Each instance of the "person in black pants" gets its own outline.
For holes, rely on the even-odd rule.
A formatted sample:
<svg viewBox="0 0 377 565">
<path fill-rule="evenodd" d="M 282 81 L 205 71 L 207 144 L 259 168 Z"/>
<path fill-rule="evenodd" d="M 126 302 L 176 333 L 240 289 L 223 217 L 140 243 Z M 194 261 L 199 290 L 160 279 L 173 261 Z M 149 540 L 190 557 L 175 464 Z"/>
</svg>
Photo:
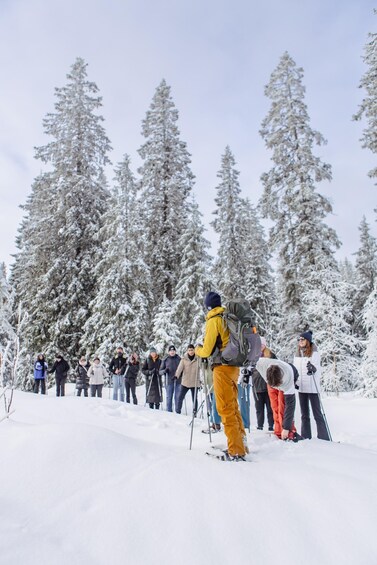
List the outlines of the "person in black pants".
<svg viewBox="0 0 377 565">
<path fill-rule="evenodd" d="M 138 404 L 136 393 L 136 380 L 140 369 L 140 365 L 138 359 L 137 353 L 132 353 L 129 358 L 129 359 L 125 373 L 125 379 L 126 401 L 128 403 L 130 403 L 130 393 L 132 394 L 133 402 L 134 406 Z"/>
<path fill-rule="evenodd" d="M 265 418 L 265 408 L 267 413 L 268 427 L 269 432 L 274 430 L 274 425 L 273 414 L 271 406 L 266 383 L 258 371 L 254 368 L 252 375 L 253 393 L 257 419 L 257 429 L 263 430 Z M 268 348 L 266 346 L 266 341 L 264 337 L 261 337 L 261 357 L 264 357 L 276 359 L 276 355 Z"/>
<path fill-rule="evenodd" d="M 301 434 L 304 439 L 312 439 L 310 412 L 310 405 L 317 428 L 317 435 L 318 439 L 329 441 L 330 438 L 324 417 L 321 410 L 319 395 L 320 391 L 321 361 L 320 354 L 316 346 L 313 342 L 312 332 L 308 330 L 300 334 L 298 341 L 298 349 L 294 359 L 294 363 L 299 375 L 297 382 L 299 393 L 299 398 L 301 413 Z"/>
<path fill-rule="evenodd" d="M 63 357 L 61 354 L 57 354 L 55 362 L 52 367 L 48 372 L 50 374 L 55 372 L 56 390 L 56 396 L 65 396 L 65 384 L 69 368 L 69 364 Z"/>
<path fill-rule="evenodd" d="M 146 401 L 151 409 L 159 409 L 162 401 L 162 379 L 159 373 L 161 362 L 161 360 L 155 348 L 151 347 L 149 355 L 143 364 L 142 371 L 145 377 L 146 393 Z"/>
</svg>

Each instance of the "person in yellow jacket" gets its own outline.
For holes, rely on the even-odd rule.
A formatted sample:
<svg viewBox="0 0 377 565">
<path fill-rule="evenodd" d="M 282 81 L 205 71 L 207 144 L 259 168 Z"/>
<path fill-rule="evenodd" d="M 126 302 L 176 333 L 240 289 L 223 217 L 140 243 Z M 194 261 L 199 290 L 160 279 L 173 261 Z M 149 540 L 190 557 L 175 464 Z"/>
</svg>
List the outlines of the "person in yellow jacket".
<svg viewBox="0 0 377 565">
<path fill-rule="evenodd" d="M 221 296 L 214 292 L 209 292 L 205 298 L 205 307 L 209 310 L 206 317 L 205 337 L 203 345 L 198 345 L 195 350 L 197 356 L 203 358 L 210 358 L 210 362 L 213 369 L 214 389 L 217 409 L 222 421 L 228 444 L 227 455 L 230 460 L 243 461 L 247 450 L 246 435 L 238 405 L 238 391 L 237 384 L 240 368 L 221 364 L 220 354 L 229 341 L 229 332 L 221 316 L 225 309 L 221 305 Z"/>
</svg>

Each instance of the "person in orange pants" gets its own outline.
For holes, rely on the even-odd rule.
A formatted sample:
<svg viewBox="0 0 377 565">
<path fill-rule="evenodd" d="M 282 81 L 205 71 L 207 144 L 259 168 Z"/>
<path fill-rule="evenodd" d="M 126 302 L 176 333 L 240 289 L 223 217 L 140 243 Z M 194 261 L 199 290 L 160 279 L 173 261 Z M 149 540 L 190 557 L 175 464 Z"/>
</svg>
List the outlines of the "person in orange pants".
<svg viewBox="0 0 377 565">
<path fill-rule="evenodd" d="M 220 355 L 229 340 L 229 331 L 223 321 L 221 316 L 225 309 L 221 305 L 221 298 L 216 292 L 209 292 L 205 299 L 205 305 L 208 310 L 206 321 L 205 336 L 203 345 L 198 345 L 195 350 L 196 356 L 206 359 L 211 357 L 211 366 L 213 370 L 214 390 L 217 409 L 222 421 L 228 444 L 227 456 L 230 460 L 243 461 L 247 451 L 246 435 L 239 409 L 237 383 L 239 372 L 239 368 L 221 364 Z"/>
<path fill-rule="evenodd" d="M 294 423 L 294 414 L 296 402 L 295 396 L 294 375 L 292 367 L 287 363 L 276 359 L 266 358 L 260 358 L 256 365 L 256 369 L 267 383 L 269 396 L 274 419 L 274 434 L 281 439 L 286 440 L 298 441 L 301 437 L 297 433 Z"/>
</svg>

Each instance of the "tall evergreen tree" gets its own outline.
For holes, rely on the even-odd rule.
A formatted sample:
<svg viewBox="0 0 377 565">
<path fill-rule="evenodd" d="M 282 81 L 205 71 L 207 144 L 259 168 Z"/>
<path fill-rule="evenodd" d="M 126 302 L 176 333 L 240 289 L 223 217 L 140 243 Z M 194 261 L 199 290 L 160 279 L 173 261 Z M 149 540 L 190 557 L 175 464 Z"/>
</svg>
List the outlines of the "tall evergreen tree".
<svg viewBox="0 0 377 565">
<path fill-rule="evenodd" d="M 342 279 L 338 271 L 330 267 L 321 269 L 319 273 L 321 277 L 321 285 L 318 285 L 318 278 L 317 273 L 313 272 L 312 279 L 307 279 L 307 286 L 303 293 L 303 302 L 305 306 L 305 310 L 315 341 L 319 348 L 321 354 L 322 374 L 322 384 L 326 391 L 339 393 L 341 391 L 352 390 L 358 388 L 360 384 L 360 355 L 362 344 L 352 331 L 352 305 L 350 296 L 355 289 Z"/>
<path fill-rule="evenodd" d="M 298 67 L 288 53 L 284 53 L 265 90 L 265 94 L 272 102 L 270 110 L 262 123 L 261 134 L 268 149 L 272 150 L 273 167 L 261 176 L 264 189 L 261 201 L 261 206 L 264 216 L 270 218 L 274 223 L 270 233 L 271 248 L 278 252 L 278 269 L 282 280 L 280 302 L 285 325 L 284 331 L 291 335 L 302 329 L 308 320 L 302 305 L 302 294 L 313 271 L 318 271 L 320 265 L 335 266 L 334 251 L 340 244 L 335 232 L 323 220 L 332 210 L 329 200 L 316 192 L 316 183 L 326 180 L 331 181 L 331 167 L 313 154 L 313 144 L 321 145 L 325 143 L 323 136 L 311 128 L 307 108 L 304 100 L 303 69 Z"/>
<path fill-rule="evenodd" d="M 5 263 L 0 263 L 0 387 L 6 384 L 10 377 L 12 366 L 12 357 L 14 348 L 15 332 L 12 326 L 11 320 L 12 318 L 12 295 L 10 286 L 7 277 Z"/>
<path fill-rule="evenodd" d="M 44 131 L 53 139 L 50 143 L 36 149 L 36 157 L 49 166 L 49 172 L 42 173 L 36 180 L 25 208 L 26 214 L 20 228 L 18 240 L 19 251 L 13 272 L 18 301 L 22 301 L 29 318 L 30 329 L 26 330 L 24 348 L 35 353 L 42 350 L 49 355 L 58 350 L 69 357 L 79 355 L 83 327 L 90 314 L 89 304 L 93 298 L 95 289 L 94 269 L 100 255 L 98 234 L 108 197 L 104 172 L 104 168 L 109 162 L 107 154 L 111 146 L 102 125 L 103 118 L 95 112 L 103 105 L 96 84 L 87 80 L 86 63 L 79 57 L 71 68 L 66 86 L 56 89 L 55 113 L 48 113 L 44 121 Z"/>
<path fill-rule="evenodd" d="M 368 68 L 361 80 L 360 87 L 365 90 L 366 95 L 361 104 L 358 111 L 353 117 L 354 120 L 360 120 L 364 117 L 366 119 L 367 125 L 363 132 L 361 140 L 362 147 L 368 149 L 375 154 L 377 153 L 377 33 L 370 33 L 368 42 L 365 47 L 364 61 Z M 368 173 L 371 178 L 377 177 L 377 167 L 375 167 Z M 376 15 L 377 11 L 373 10 Z"/>
<path fill-rule="evenodd" d="M 147 309 L 151 299 L 149 292 L 150 272 L 142 257 L 141 250 L 142 244 L 136 182 L 130 167 L 130 158 L 126 154 L 115 170 L 115 185 L 112 191 L 108 209 L 103 218 L 103 227 L 100 232 L 103 254 L 93 271 L 97 282 L 97 293 L 91 304 L 92 314 L 85 326 L 85 335 L 82 341 L 88 351 L 95 351 L 105 357 L 111 356 L 118 345 L 126 346 L 131 349 L 143 349 L 147 346 L 150 330 L 150 317 Z"/>
<path fill-rule="evenodd" d="M 241 199 L 241 205 L 239 213 L 239 231 L 240 235 L 239 248 L 239 260 L 243 262 L 245 270 L 244 278 L 245 292 L 245 297 L 250 303 L 256 317 L 256 323 L 260 331 L 265 334 L 270 338 L 273 331 L 273 324 L 275 297 L 274 281 L 272 275 L 272 270 L 270 264 L 271 254 L 267 242 L 265 238 L 264 229 L 261 223 L 258 210 L 254 207 L 248 199 Z"/>
<path fill-rule="evenodd" d="M 209 275 L 210 257 L 208 251 L 210 244 L 204 236 L 204 228 L 200 211 L 196 202 L 192 196 L 189 206 L 185 229 L 180 239 L 179 246 L 182 252 L 180 269 L 172 306 L 172 316 L 180 331 L 180 341 L 187 346 L 190 342 L 195 343 L 201 334 L 204 321 L 203 301 L 205 295 L 212 287 Z"/>
<path fill-rule="evenodd" d="M 368 298 L 364 306 L 363 313 L 363 321 L 366 334 L 367 335 L 366 346 L 361 365 L 361 375 L 363 382 L 363 393 L 366 397 L 377 398 L 377 375 L 376 371 L 377 361 L 377 291 L 375 288 Z"/>
<path fill-rule="evenodd" d="M 377 275 L 377 242 L 370 232 L 370 228 L 364 216 L 359 227 L 360 237 L 360 249 L 355 253 L 356 259 L 355 263 L 356 279 L 356 287 L 355 292 L 352 298 L 355 315 L 355 328 L 359 335 L 365 336 L 365 326 L 362 320 L 362 313 L 365 304 L 369 296 L 375 287 Z"/>
<path fill-rule="evenodd" d="M 194 177 L 190 169 L 190 155 L 187 150 L 186 143 L 181 140 L 177 123 L 178 113 L 171 96 L 169 87 L 163 79 L 155 93 L 149 110 L 143 123 L 142 132 L 146 140 L 139 150 L 143 163 L 139 170 L 141 177 L 142 224 L 145 237 L 144 253 L 150 267 L 153 283 L 151 287 L 153 294 L 153 304 L 156 308 L 164 296 L 172 301 L 174 289 L 177 283 L 182 250 L 178 243 L 183 232 L 187 216 L 188 198 L 191 192 Z"/>
<path fill-rule="evenodd" d="M 151 342 L 151 346 L 155 347 L 160 355 L 164 355 L 167 351 L 168 346 L 172 344 L 178 349 L 181 347 L 181 333 L 174 316 L 173 309 L 173 303 L 165 296 L 157 308 L 152 324 L 152 334 L 153 338 Z"/>
<path fill-rule="evenodd" d="M 244 297 L 246 293 L 245 284 L 245 276 L 246 272 L 245 263 L 242 259 L 240 245 L 241 238 L 240 225 L 240 210 L 243 203 L 241 199 L 241 191 L 238 178 L 240 172 L 236 170 L 236 162 L 233 154 L 229 146 L 227 146 L 221 160 L 221 167 L 217 175 L 220 180 L 220 184 L 216 187 L 217 193 L 215 200 L 217 206 L 214 212 L 215 218 L 211 223 L 218 236 L 218 250 L 213 271 L 214 280 L 217 288 L 225 301 L 234 298 Z"/>
</svg>

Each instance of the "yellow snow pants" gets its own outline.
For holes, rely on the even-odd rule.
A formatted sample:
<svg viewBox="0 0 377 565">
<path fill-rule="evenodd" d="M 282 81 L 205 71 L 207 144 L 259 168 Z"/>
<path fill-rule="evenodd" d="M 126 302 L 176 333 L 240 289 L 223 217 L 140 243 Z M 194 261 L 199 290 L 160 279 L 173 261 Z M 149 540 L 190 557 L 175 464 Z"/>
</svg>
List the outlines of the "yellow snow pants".
<svg viewBox="0 0 377 565">
<path fill-rule="evenodd" d="M 230 455 L 245 455 L 245 448 L 243 442 L 243 438 L 245 432 L 238 404 L 238 391 L 237 384 L 239 373 L 239 368 L 225 365 L 214 366 L 213 372 L 214 386 L 214 390 L 216 401 L 216 406 L 224 427 L 224 431 L 227 437 L 228 445 L 228 451 Z"/>
</svg>

